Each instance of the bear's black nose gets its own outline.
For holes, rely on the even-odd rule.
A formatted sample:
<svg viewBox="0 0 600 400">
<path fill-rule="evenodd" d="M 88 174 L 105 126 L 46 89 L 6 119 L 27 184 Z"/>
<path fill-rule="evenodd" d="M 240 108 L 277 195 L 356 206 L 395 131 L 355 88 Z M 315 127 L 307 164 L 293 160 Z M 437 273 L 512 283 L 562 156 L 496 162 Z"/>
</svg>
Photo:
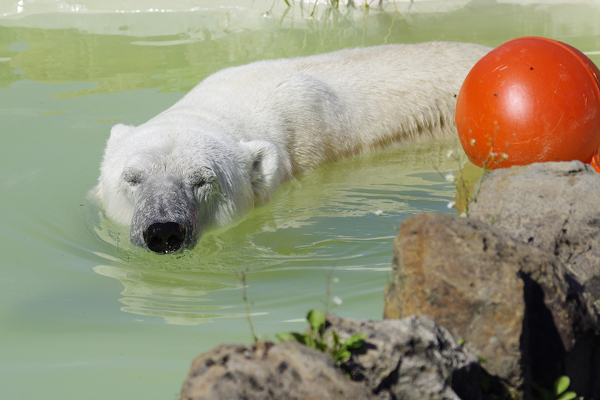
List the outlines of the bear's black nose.
<svg viewBox="0 0 600 400">
<path fill-rule="evenodd" d="M 161 254 L 165 254 L 174 252 L 180 249 L 185 241 L 186 233 L 186 229 L 174 222 L 168 222 L 164 223 L 155 223 L 149 226 L 143 234 L 145 242 L 149 250 Z"/>
</svg>

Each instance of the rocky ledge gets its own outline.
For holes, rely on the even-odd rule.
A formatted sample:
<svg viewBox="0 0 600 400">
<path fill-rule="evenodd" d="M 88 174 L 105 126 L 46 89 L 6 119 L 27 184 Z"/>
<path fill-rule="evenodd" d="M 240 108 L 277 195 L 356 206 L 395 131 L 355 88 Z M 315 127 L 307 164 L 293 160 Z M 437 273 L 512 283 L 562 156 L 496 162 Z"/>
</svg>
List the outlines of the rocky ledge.
<svg viewBox="0 0 600 400">
<path fill-rule="evenodd" d="M 291 341 L 280 344 L 222 345 L 200 356 L 194 361 L 181 393 L 181 399 L 465 399 L 534 398 L 533 387 L 551 388 L 557 378 L 566 375 L 571 379 L 570 390 L 587 399 L 600 399 L 600 192 L 600 176 L 588 166 L 578 162 L 537 164 L 493 171 L 484 178 L 478 198 L 471 206 L 468 218 L 436 214 L 421 214 L 403 221 L 396 241 L 392 282 L 385 290 L 384 321 L 357 321 L 328 316 L 324 335 L 330 342 L 334 331 L 342 341 L 358 333 L 365 334 L 364 343 L 339 365 L 326 354 Z"/>
</svg>

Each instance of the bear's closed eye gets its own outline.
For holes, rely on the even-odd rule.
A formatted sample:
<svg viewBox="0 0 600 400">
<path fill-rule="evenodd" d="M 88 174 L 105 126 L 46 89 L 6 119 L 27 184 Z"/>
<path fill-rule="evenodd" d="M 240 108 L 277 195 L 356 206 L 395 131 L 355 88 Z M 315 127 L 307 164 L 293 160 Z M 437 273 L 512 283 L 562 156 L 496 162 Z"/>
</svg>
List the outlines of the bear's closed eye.
<svg viewBox="0 0 600 400">
<path fill-rule="evenodd" d="M 210 184 L 214 181 L 214 175 L 209 171 L 204 170 L 204 171 L 194 173 L 190 176 L 189 181 L 190 185 L 195 188 L 200 188 L 206 186 Z"/>
<path fill-rule="evenodd" d="M 142 174 L 136 171 L 127 171 L 123 173 L 123 180 L 131 186 L 135 186 L 139 185 L 142 181 Z"/>
<path fill-rule="evenodd" d="M 196 188 L 199 188 L 207 185 L 208 184 L 210 183 L 205 180 L 195 180 L 193 181 L 192 182 L 192 186 Z"/>
</svg>

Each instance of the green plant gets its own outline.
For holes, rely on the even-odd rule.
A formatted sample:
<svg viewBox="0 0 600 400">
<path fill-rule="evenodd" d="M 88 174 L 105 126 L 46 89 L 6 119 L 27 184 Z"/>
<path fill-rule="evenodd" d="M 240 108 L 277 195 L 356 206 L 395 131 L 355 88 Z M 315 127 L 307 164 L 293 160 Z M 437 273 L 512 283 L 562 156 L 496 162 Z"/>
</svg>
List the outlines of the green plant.
<svg viewBox="0 0 600 400">
<path fill-rule="evenodd" d="M 309 311 L 306 318 L 309 323 L 310 329 L 304 334 L 293 332 L 279 334 L 275 336 L 282 342 L 288 340 L 292 340 L 322 352 L 327 353 L 339 364 L 350 358 L 352 350 L 362 347 L 367 336 L 363 334 L 356 334 L 351 336 L 342 342 L 338 333 L 332 330 L 326 336 L 326 317 L 331 294 L 331 284 L 337 283 L 338 278 L 332 278 L 333 268 L 327 276 L 327 284 L 325 304 L 325 312 L 314 310 Z M 245 305 L 246 317 L 249 326 L 253 341 L 257 343 L 258 339 L 255 333 L 250 316 L 250 305 L 246 291 L 247 284 L 246 277 L 248 268 L 236 274 L 241 278 L 243 301 Z M 336 295 L 332 300 L 335 305 L 341 304 L 341 300 Z"/>
<path fill-rule="evenodd" d="M 246 318 L 249 325 L 250 330 L 254 343 L 258 343 L 258 339 L 253 328 L 253 326 L 250 315 L 250 304 L 247 297 L 246 287 L 247 287 L 246 277 L 248 270 L 247 268 L 239 273 L 240 278 L 242 285 L 242 289 L 243 301 L 245 305 Z"/>
<path fill-rule="evenodd" d="M 572 391 L 567 391 L 570 385 L 570 378 L 567 376 L 561 376 L 555 381 L 554 385 L 553 390 L 546 389 L 541 387 L 535 383 L 532 385 L 536 393 L 535 398 L 541 400 L 570 400 L 574 399 L 578 397 L 576 393 Z"/>
<path fill-rule="evenodd" d="M 338 333 L 334 331 L 330 331 L 330 341 L 326 336 L 326 318 L 325 313 L 315 310 L 308 311 L 306 318 L 311 328 L 305 333 L 290 332 L 276 335 L 281 342 L 288 340 L 292 340 L 322 352 L 330 354 L 333 359 L 338 363 L 342 363 L 351 357 L 351 351 L 359 348 L 363 346 L 366 338 L 365 334 L 356 334 L 351 336 L 342 342 Z"/>
<path fill-rule="evenodd" d="M 334 266 L 326 275 L 326 289 L 324 303 L 324 315 L 328 315 L 330 308 L 330 302 L 333 302 L 334 306 L 341 305 L 342 301 L 339 297 L 335 296 L 333 298 L 331 297 L 332 291 L 332 285 L 338 284 L 339 280 L 337 277 L 332 277 L 335 270 Z"/>
</svg>

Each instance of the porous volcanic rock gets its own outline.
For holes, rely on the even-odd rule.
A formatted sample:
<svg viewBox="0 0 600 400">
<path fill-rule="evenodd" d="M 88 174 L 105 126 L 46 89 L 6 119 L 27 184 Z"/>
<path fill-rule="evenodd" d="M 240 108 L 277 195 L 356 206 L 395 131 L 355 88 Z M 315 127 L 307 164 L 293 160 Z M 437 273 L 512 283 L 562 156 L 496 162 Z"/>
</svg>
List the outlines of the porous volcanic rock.
<svg viewBox="0 0 600 400">
<path fill-rule="evenodd" d="M 357 333 L 361 333 L 367 335 L 366 344 L 341 365 L 354 381 L 361 382 L 375 393 L 391 399 L 470 399 L 474 400 L 482 398 L 481 371 L 476 358 L 459 344 L 445 328 L 429 318 L 423 317 L 411 317 L 400 320 L 366 321 L 343 319 L 329 314 L 327 332 L 336 331 L 343 341 Z"/>
<path fill-rule="evenodd" d="M 393 321 L 359 321 L 342 319 L 328 314 L 325 337 L 331 339 L 333 331 L 337 332 L 343 341 L 355 334 L 363 332 L 367 337 L 362 347 L 353 351 L 352 356 L 344 362 L 341 369 L 329 355 L 291 341 L 278 344 L 263 342 L 250 345 L 220 345 L 195 359 L 181 391 L 181 400 L 222 399 L 307 399 L 336 399 L 389 400 L 395 399 L 416 400 L 428 399 L 437 400 L 481 399 L 481 371 L 476 359 L 458 343 L 445 328 L 426 317 L 414 317 Z"/>
<path fill-rule="evenodd" d="M 292 341 L 288 341 L 277 345 L 267 342 L 261 342 L 250 345 L 220 345 L 196 358 L 193 362 L 190 371 L 181 391 L 181 400 L 211 400 L 244 399 L 251 400 L 284 399 L 297 400 L 320 399 L 326 400 L 349 399 L 364 400 L 377 399 L 367 387 L 349 380 L 328 355 Z"/>
<path fill-rule="evenodd" d="M 469 208 L 469 218 L 486 222 L 506 232 L 511 236 L 526 243 L 557 255 L 578 282 L 596 299 L 600 299 L 600 175 L 589 166 L 578 161 L 564 162 L 540 163 L 491 171 L 484 177 L 479 195 Z"/>
</svg>

